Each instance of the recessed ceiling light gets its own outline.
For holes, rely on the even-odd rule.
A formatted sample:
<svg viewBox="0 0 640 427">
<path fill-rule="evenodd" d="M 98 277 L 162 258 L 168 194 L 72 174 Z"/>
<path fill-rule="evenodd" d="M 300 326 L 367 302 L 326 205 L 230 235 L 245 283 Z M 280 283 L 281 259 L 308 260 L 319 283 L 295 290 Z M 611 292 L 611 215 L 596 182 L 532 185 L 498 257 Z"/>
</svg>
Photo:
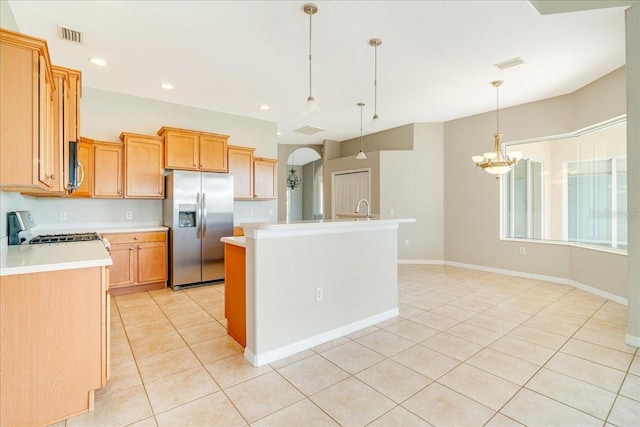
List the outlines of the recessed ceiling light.
<svg viewBox="0 0 640 427">
<path fill-rule="evenodd" d="M 262 110 L 269 110 L 270 107 L 267 105 L 263 105 L 265 104 L 261 105 L 258 107 Z"/>
<path fill-rule="evenodd" d="M 174 86 L 172 84 L 168 83 L 164 83 L 162 84 L 161 85 L 161 86 L 163 89 L 170 90 L 174 88 Z"/>
<path fill-rule="evenodd" d="M 93 58 L 89 58 L 89 60 L 92 64 L 100 66 L 104 66 L 107 65 L 107 62 L 103 59 L 95 57 L 91 57 Z"/>
</svg>

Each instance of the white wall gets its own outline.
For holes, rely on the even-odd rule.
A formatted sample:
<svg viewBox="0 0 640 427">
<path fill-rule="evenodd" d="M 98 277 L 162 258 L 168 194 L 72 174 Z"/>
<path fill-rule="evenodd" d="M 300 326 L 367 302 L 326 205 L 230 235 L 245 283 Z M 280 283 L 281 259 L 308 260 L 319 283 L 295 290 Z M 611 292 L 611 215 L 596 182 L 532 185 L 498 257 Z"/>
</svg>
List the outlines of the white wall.
<svg viewBox="0 0 640 427">
<path fill-rule="evenodd" d="M 491 147 L 495 123 L 495 111 L 447 122 L 444 126 L 444 160 L 445 259 L 452 262 L 510 270 L 573 280 L 618 296 L 626 298 L 628 289 L 625 276 L 611 271 L 626 271 L 627 259 L 625 255 L 609 254 L 562 245 L 503 241 L 499 240 L 499 183 L 492 177 L 473 166 L 471 156 L 485 151 Z M 584 87 L 575 93 L 501 110 L 501 128 L 505 142 L 563 134 L 605 121 L 625 114 L 625 69 L 621 68 Z M 527 255 L 519 255 L 519 247 L 525 247 Z M 594 258 L 598 260 L 599 269 L 593 269 Z"/>
<path fill-rule="evenodd" d="M 640 212 L 640 181 L 640 3 L 636 2 L 625 12 L 626 26 L 626 52 L 627 74 L 626 86 L 627 104 L 627 143 L 628 183 L 635 183 L 628 186 L 628 211 Z M 628 282 L 629 296 L 627 342 L 640 347 L 640 219 L 636 218 L 628 222 Z"/>
<path fill-rule="evenodd" d="M 367 160 L 356 160 L 355 156 L 359 150 L 359 138 L 341 142 L 340 158 L 325 159 L 325 214 L 328 219 L 331 209 L 331 173 L 362 168 L 371 168 L 371 212 L 386 217 L 393 216 L 398 218 L 409 217 L 417 219 L 415 223 L 400 225 L 398 233 L 398 256 L 401 261 L 416 262 L 442 262 L 444 258 L 444 195 L 443 134 L 444 127 L 442 123 L 416 123 L 364 136 L 364 145 L 367 156 Z M 406 239 L 410 245 L 405 246 Z"/>
</svg>

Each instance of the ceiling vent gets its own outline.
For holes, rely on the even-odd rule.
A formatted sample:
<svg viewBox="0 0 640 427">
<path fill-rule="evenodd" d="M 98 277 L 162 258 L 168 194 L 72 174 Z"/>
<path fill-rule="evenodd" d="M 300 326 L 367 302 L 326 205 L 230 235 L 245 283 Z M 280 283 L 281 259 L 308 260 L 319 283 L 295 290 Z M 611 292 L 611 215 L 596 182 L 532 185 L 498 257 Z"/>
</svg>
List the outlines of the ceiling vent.
<svg viewBox="0 0 640 427">
<path fill-rule="evenodd" d="M 59 38 L 73 42 L 77 43 L 82 44 L 82 39 L 83 37 L 82 32 L 65 27 L 61 26 L 58 26 L 58 32 Z"/>
<path fill-rule="evenodd" d="M 500 63 L 496 64 L 494 64 L 494 66 L 501 70 L 502 70 L 516 66 L 524 63 L 524 60 L 520 57 L 516 57 Z"/>
<path fill-rule="evenodd" d="M 305 126 L 300 128 L 292 131 L 295 133 L 299 133 L 307 135 L 313 135 L 320 132 L 324 131 L 324 129 L 314 127 L 310 126 Z"/>
</svg>

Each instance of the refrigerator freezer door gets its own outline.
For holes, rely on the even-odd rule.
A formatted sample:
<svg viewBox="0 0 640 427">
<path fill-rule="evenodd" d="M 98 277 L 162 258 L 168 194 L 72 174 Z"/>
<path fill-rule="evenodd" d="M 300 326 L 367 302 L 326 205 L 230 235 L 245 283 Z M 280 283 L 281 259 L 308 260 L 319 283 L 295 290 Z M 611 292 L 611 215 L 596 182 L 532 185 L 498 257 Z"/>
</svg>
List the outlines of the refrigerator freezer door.
<svg viewBox="0 0 640 427">
<path fill-rule="evenodd" d="M 173 171 L 167 178 L 167 187 L 172 186 L 172 200 L 166 200 L 165 203 L 170 203 L 171 215 L 171 286 L 174 287 L 203 281 L 201 273 L 201 238 L 202 232 L 201 213 L 202 209 L 201 202 L 201 173 L 188 171 Z"/>
<path fill-rule="evenodd" d="M 203 217 L 202 226 L 202 281 L 204 282 L 224 279 L 224 244 L 219 240 L 223 237 L 233 235 L 233 176 L 224 174 L 202 173 L 202 213 Z"/>
</svg>

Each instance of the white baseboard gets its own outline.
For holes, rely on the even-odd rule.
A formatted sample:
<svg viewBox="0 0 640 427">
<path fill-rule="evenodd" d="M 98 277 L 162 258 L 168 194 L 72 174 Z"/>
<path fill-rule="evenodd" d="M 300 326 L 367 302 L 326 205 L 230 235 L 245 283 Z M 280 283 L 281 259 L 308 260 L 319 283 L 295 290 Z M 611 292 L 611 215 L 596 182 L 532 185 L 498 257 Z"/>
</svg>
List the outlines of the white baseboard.
<svg viewBox="0 0 640 427">
<path fill-rule="evenodd" d="M 407 264 L 428 265 L 444 265 L 445 261 L 443 260 L 425 260 L 405 259 L 398 259 L 398 264 Z"/>
<path fill-rule="evenodd" d="M 352 333 L 384 321 L 399 315 L 399 309 L 395 308 L 357 321 L 340 327 L 305 339 L 279 348 L 262 353 L 255 354 L 246 346 L 243 356 L 254 366 L 258 367 L 284 358 L 294 354 Z"/>
<path fill-rule="evenodd" d="M 640 348 L 640 336 L 635 336 L 627 334 L 626 337 L 626 341 L 625 339 L 626 344 L 636 347 Z"/>
<path fill-rule="evenodd" d="M 628 299 L 573 280 L 551 276 L 542 275 L 503 269 L 455 262 L 445 261 L 445 265 L 495 273 L 509 275 L 513 276 L 545 281 L 555 283 L 569 285 L 582 290 L 602 297 L 626 306 L 628 305 Z"/>
</svg>

